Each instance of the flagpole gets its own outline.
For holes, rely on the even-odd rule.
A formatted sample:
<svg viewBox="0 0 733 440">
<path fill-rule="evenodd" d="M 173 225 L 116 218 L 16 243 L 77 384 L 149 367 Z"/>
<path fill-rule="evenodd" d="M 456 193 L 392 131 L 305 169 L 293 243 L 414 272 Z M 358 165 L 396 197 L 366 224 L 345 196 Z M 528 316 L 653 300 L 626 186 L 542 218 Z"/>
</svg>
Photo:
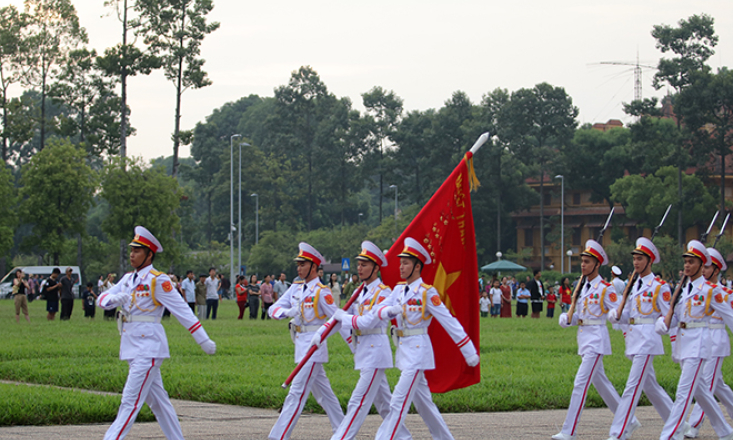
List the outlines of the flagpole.
<svg viewBox="0 0 733 440">
<path fill-rule="evenodd" d="M 485 143 L 486 143 L 490 136 L 489 132 L 485 132 L 478 138 L 470 150 L 470 152 L 472 155 L 476 153 L 481 146 Z"/>
</svg>

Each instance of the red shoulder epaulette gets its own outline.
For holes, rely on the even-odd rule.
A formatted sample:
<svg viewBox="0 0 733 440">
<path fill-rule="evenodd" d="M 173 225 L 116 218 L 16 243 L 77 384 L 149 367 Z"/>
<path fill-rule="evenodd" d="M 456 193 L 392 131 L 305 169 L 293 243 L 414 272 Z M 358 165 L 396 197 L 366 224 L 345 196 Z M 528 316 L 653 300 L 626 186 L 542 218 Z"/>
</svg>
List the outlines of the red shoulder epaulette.
<svg viewBox="0 0 733 440">
<path fill-rule="evenodd" d="M 717 287 L 717 284 L 715 284 L 709 281 L 705 281 L 706 284 L 712 287 Z"/>
<path fill-rule="evenodd" d="M 612 285 L 611 283 L 604 280 L 601 280 L 601 283 L 605 286 L 607 287 Z"/>
<path fill-rule="evenodd" d="M 666 284 L 666 281 L 665 281 L 659 277 L 655 277 L 655 280 L 658 282 L 663 285 Z"/>
</svg>

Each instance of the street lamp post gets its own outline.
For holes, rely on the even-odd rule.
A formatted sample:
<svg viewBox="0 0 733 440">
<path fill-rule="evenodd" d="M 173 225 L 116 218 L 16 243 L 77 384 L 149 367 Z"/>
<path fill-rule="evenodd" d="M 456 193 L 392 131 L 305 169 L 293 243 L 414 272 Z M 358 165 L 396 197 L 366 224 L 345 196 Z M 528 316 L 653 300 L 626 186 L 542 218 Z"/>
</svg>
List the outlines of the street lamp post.
<svg viewBox="0 0 733 440">
<path fill-rule="evenodd" d="M 390 189 L 393 188 L 395 189 L 395 207 L 394 211 L 395 231 L 395 240 L 397 240 L 398 236 L 397 218 L 398 210 L 398 186 L 396 185 L 390 185 Z"/>
<path fill-rule="evenodd" d="M 565 273 L 564 266 L 564 260 L 562 257 L 562 251 L 564 248 L 564 175 L 556 175 L 555 178 L 561 179 L 561 244 L 560 248 L 561 264 L 561 273 Z"/>
<path fill-rule="evenodd" d="M 362 216 L 363 216 L 363 213 L 358 213 L 358 224 L 360 224 Z"/>
<path fill-rule="evenodd" d="M 568 273 L 570 273 L 572 272 L 571 265 L 571 260 L 573 253 L 573 251 L 572 250 L 568 250 L 566 254 L 567 254 L 568 258 Z"/>
<path fill-rule="evenodd" d="M 256 243 L 254 244 L 258 244 L 259 238 L 259 228 L 258 224 L 259 222 L 258 197 L 259 199 L 258 194 L 254 193 L 250 195 L 252 196 L 250 197 L 255 197 L 256 206 L 255 210 L 256 214 L 256 230 L 255 237 Z"/>
<path fill-rule="evenodd" d="M 235 134 L 230 136 L 230 226 L 229 230 L 230 252 L 230 293 L 235 284 L 234 271 L 233 235 L 234 227 L 233 204 L 233 140 L 236 136 L 241 138 L 241 134 Z"/>
<path fill-rule="evenodd" d="M 239 193 L 238 198 L 238 260 L 237 273 L 239 274 L 241 270 L 241 254 L 242 222 L 241 216 L 242 212 L 242 205 L 241 196 L 242 192 L 241 177 L 241 172 L 242 146 L 250 146 L 250 144 L 245 142 L 239 143 L 239 184 L 238 188 Z"/>
</svg>

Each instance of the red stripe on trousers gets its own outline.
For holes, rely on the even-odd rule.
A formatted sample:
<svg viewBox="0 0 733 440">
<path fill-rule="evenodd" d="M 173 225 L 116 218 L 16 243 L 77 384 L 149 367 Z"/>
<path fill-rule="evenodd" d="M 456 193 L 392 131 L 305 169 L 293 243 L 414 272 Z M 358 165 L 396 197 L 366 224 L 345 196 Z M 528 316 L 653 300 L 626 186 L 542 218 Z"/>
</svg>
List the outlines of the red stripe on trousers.
<svg viewBox="0 0 733 440">
<path fill-rule="evenodd" d="M 139 403 L 143 388 L 149 377 L 149 374 L 155 364 L 155 359 L 153 359 L 151 367 L 150 367 L 140 388 L 140 391 L 134 405 L 133 410 L 128 417 L 125 423 L 121 429 L 116 439 L 119 440 L 119 439 L 128 423 L 129 423 L 132 416 L 136 411 L 136 409 Z"/>
<path fill-rule="evenodd" d="M 710 387 L 710 391 L 713 392 L 715 383 L 715 378 L 716 378 L 719 365 L 722 359 L 721 357 L 717 357 L 716 363 L 713 377 L 711 381 Z M 699 427 L 702 423 L 703 422 L 705 413 L 703 411 L 698 421 L 691 425 L 695 428 L 699 428 Z"/>
<path fill-rule="evenodd" d="M 296 410 L 291 418 L 282 435 L 281 440 L 284 439 L 286 434 L 294 419 L 300 412 L 300 406 L 304 396 L 306 396 L 307 384 L 311 377 L 316 363 L 313 363 L 309 375 L 304 384 L 303 391 L 301 394 Z"/>
<path fill-rule="evenodd" d="M 586 397 L 588 389 L 592 381 L 593 374 L 598 363 L 599 359 L 601 359 L 602 355 L 597 355 L 597 358 L 590 373 L 588 377 L 588 381 L 585 387 L 581 401 L 581 404 L 578 410 L 570 435 L 573 436 L 579 420 L 579 417 L 582 411 Z"/>
<path fill-rule="evenodd" d="M 638 393 L 644 378 L 644 373 L 648 365 L 650 358 L 648 354 L 646 360 L 640 376 L 639 380 L 636 385 L 629 408 L 628 408 L 626 417 L 622 426 L 621 433 L 622 434 L 624 433 L 630 416 L 632 412 L 632 409 L 634 405 L 634 401 L 637 394 Z M 621 434 L 617 437 L 621 438 Z"/>
<path fill-rule="evenodd" d="M 689 404 L 690 400 L 693 396 L 692 397 L 693 392 L 690 392 L 685 402 L 685 405 L 683 409 L 682 414 L 675 427 L 673 431 L 673 435 L 667 440 L 672 440 L 680 425 L 683 421 L 686 413 L 686 409 Z M 696 372 L 691 384 L 690 390 L 694 389 L 693 388 L 703 362 L 702 360 L 699 360 L 699 364 Z"/>
<path fill-rule="evenodd" d="M 389 440 L 393 440 L 397 430 L 401 422 L 403 412 L 404 412 L 405 405 L 406 405 L 409 399 L 410 394 L 418 375 L 419 375 L 419 370 L 418 370 L 415 375 L 406 395 L 402 407 L 398 416 L 397 422 L 395 426 L 394 430 Z"/>
<path fill-rule="evenodd" d="M 348 432 L 360 410 L 369 391 L 377 374 L 378 369 L 374 369 L 374 373 L 369 385 L 360 402 L 357 409 L 347 427 L 341 439 L 343 440 Z"/>
</svg>

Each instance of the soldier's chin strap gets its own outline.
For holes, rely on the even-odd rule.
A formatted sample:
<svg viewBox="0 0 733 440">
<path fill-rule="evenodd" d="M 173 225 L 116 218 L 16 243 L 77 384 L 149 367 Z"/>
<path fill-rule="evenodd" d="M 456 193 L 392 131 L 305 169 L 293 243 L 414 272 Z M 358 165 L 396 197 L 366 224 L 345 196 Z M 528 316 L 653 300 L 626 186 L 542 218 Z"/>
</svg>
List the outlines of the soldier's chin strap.
<svg viewBox="0 0 733 440">
<path fill-rule="evenodd" d="M 414 269 L 415 270 L 418 263 L 418 262 L 417 258 L 414 258 L 413 263 L 414 261 L 413 268 L 410 273 L 410 275 L 405 279 L 411 279 L 414 273 Z M 422 263 L 421 265 L 421 270 L 422 268 Z"/>
<path fill-rule="evenodd" d="M 146 264 L 147 261 L 151 251 L 149 248 L 145 247 L 144 250 L 145 248 L 146 255 L 142 263 L 137 267 L 135 267 L 136 271 L 140 272 L 139 271 L 143 268 L 148 266 L 146 265 L 151 265 L 152 263 L 152 258 L 150 262 L 151 263 Z"/>
<path fill-rule="evenodd" d="M 362 281 L 366 281 L 372 279 L 373 275 L 374 277 L 375 272 L 377 269 L 377 264 L 374 264 L 373 268 L 370 273 L 370 274 L 367 278 L 363 279 L 362 280 Z"/>
</svg>

